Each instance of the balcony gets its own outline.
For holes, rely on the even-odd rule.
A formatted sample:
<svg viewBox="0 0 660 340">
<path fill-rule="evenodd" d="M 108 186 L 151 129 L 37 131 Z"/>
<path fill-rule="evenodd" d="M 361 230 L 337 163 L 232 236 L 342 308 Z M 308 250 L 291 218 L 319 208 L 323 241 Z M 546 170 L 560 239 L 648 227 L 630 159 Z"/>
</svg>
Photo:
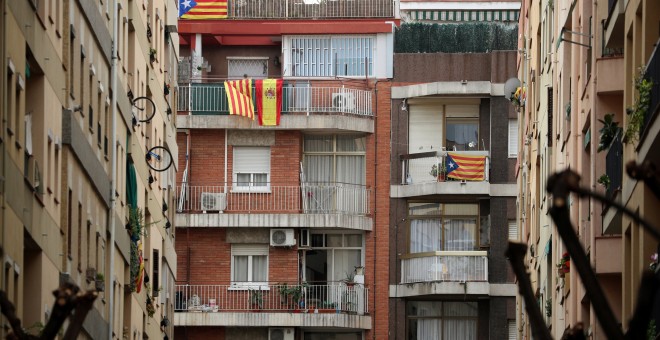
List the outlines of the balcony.
<svg viewBox="0 0 660 340">
<path fill-rule="evenodd" d="M 648 135 L 648 129 L 653 118 L 658 114 L 658 110 L 660 103 L 660 51 L 658 51 L 658 44 L 660 44 L 660 38 L 655 45 L 656 46 L 646 66 L 646 72 L 645 77 L 653 82 L 653 86 L 651 91 L 649 108 L 645 116 L 644 124 L 641 130 L 642 133 Z"/>
<path fill-rule="evenodd" d="M 372 220 L 369 216 L 372 197 L 372 189 L 365 186 L 341 183 L 305 183 L 301 185 L 283 186 L 245 187 L 233 188 L 231 184 L 197 186 L 184 183 L 177 187 L 177 226 L 192 227 L 232 226 L 237 227 L 291 227 L 320 228 L 337 227 L 364 230 L 372 230 Z"/>
<path fill-rule="evenodd" d="M 603 47 L 609 49 L 618 49 L 623 48 L 624 42 L 625 9 L 627 4 L 627 0 L 608 0 L 608 12 L 607 17 L 603 24 L 603 30 L 604 42 Z"/>
<path fill-rule="evenodd" d="M 365 18 L 393 18 L 394 14 L 394 1 L 390 0 L 335 0 L 331 1 L 313 0 L 230 0 L 228 3 L 228 19 L 265 19 L 288 20 L 302 19 Z"/>
<path fill-rule="evenodd" d="M 442 167 L 446 163 L 447 151 L 408 154 L 400 155 L 401 167 L 401 184 L 391 186 L 391 197 L 398 198 L 432 195 L 455 195 L 459 194 L 484 195 L 516 195 L 504 191 L 508 190 L 505 185 L 490 185 L 489 180 L 489 174 L 490 160 L 488 151 L 459 151 L 450 153 L 463 156 L 485 156 L 485 162 L 482 180 L 463 180 L 451 178 Z"/>
<path fill-rule="evenodd" d="M 609 198 L 621 202 L 621 194 L 623 174 L 623 145 L 621 139 L 621 134 L 618 134 L 612 142 L 606 156 L 606 174 L 610 180 L 610 184 L 606 190 L 606 196 Z M 622 229 L 622 213 L 616 209 L 611 208 L 609 205 L 604 204 L 602 213 L 603 217 L 603 234 L 620 234 Z"/>
<path fill-rule="evenodd" d="M 271 129 L 317 129 L 322 128 L 365 132 L 374 133 L 372 102 L 372 92 L 367 90 L 355 89 L 343 87 L 329 87 L 301 86 L 294 86 L 290 84 L 284 84 L 282 92 L 282 105 L 281 110 L 282 116 L 279 127 L 263 127 Z M 226 93 L 223 83 L 190 83 L 179 86 L 179 93 L 177 107 L 178 112 L 188 112 L 192 116 L 179 116 L 178 128 L 261 128 L 256 121 L 252 121 L 229 115 L 229 108 Z M 198 116 L 225 116 L 213 118 Z M 256 102 L 254 106 L 256 114 Z M 253 98 L 255 98 L 253 87 Z"/>
<path fill-rule="evenodd" d="M 448 282 L 465 282 L 488 281 L 488 260 L 486 251 L 435 251 L 437 252 L 412 254 L 402 256 L 401 263 L 401 284 L 441 281 Z"/>
<path fill-rule="evenodd" d="M 281 283 L 252 286 L 244 286 L 240 284 L 226 285 L 176 285 L 175 290 L 175 324 L 183 326 L 235 326 L 324 327 L 371 329 L 371 319 L 368 306 L 369 288 L 358 284 L 351 286 L 338 282 L 321 285 L 300 284 L 286 285 Z"/>
</svg>

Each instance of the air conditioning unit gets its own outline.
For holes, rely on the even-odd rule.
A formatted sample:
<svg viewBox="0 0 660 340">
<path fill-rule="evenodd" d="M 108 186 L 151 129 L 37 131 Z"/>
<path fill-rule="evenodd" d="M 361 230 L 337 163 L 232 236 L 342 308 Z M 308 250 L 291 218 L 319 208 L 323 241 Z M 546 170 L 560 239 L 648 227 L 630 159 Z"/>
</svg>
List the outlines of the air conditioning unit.
<svg viewBox="0 0 660 340">
<path fill-rule="evenodd" d="M 339 111 L 350 110 L 355 110 L 355 97 L 354 93 L 332 93 L 332 102 L 333 108 Z"/>
<path fill-rule="evenodd" d="M 270 229 L 270 246 L 294 246 L 296 241 L 294 235 L 294 229 Z"/>
<path fill-rule="evenodd" d="M 294 328 L 269 328 L 269 340 L 294 340 Z"/>
<path fill-rule="evenodd" d="M 305 249 L 310 248 L 311 242 L 310 237 L 310 233 L 309 229 L 301 229 L 299 230 L 298 247 L 301 248 Z"/>
<path fill-rule="evenodd" d="M 226 193 L 213 193 L 203 192 L 201 195 L 201 208 L 204 212 L 209 211 L 215 211 L 222 212 L 226 209 L 227 205 Z"/>
</svg>

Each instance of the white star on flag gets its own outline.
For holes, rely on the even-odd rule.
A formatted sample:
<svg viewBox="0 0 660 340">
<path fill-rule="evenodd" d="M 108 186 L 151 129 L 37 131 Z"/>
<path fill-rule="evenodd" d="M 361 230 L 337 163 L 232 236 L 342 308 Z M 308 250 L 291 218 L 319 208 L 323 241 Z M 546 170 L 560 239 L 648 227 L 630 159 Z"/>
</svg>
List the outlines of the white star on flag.
<svg viewBox="0 0 660 340">
<path fill-rule="evenodd" d="M 455 165 L 453 162 L 450 162 L 449 165 L 449 167 L 453 169 Z"/>
<path fill-rule="evenodd" d="M 190 3 L 192 2 L 190 0 L 186 0 L 181 3 L 185 8 L 191 7 Z"/>
</svg>

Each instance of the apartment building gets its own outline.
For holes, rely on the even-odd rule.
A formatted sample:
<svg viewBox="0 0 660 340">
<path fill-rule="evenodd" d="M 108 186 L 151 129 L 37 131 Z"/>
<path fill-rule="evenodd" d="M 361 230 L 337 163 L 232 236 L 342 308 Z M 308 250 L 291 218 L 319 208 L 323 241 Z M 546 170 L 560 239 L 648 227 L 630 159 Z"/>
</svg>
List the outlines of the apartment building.
<svg viewBox="0 0 660 340">
<path fill-rule="evenodd" d="M 395 2 L 389 0 L 331 1 L 228 1 L 216 19 L 193 19 L 200 14 L 192 8 L 179 21 L 181 59 L 179 75 L 178 130 L 179 162 L 177 209 L 177 281 L 175 297 L 175 337 L 190 339 L 388 339 L 388 311 L 387 293 L 389 229 L 390 79 L 392 75 L 393 28 L 397 25 Z M 251 105 L 259 117 L 262 113 L 254 101 L 260 92 L 253 88 L 257 80 L 282 79 L 282 87 L 269 94 L 281 97 L 279 123 L 260 126 L 259 119 L 230 114 L 225 81 L 250 81 Z"/>
<path fill-rule="evenodd" d="M 85 290 L 97 290 L 99 295 L 84 322 L 80 337 L 96 339 L 154 338 L 172 334 L 173 294 L 176 257 L 174 246 L 172 197 L 177 153 L 174 124 L 175 115 L 168 114 L 168 105 L 174 105 L 174 91 L 166 95 L 166 85 L 176 86 L 178 43 L 176 33 L 177 5 L 170 1 L 127 1 L 3 0 L 1 19 L 1 83 L 2 179 L 0 189 L 0 250 L 3 261 L 0 284 L 16 308 L 23 326 L 36 335 L 47 322 L 55 303 L 52 293 L 63 282 L 73 283 Z M 0 330 L 2 338 L 9 332 L 6 327 Z"/>
<path fill-rule="evenodd" d="M 516 286 L 504 254 L 509 239 L 517 239 L 515 166 L 518 152 L 518 114 L 504 96 L 504 82 L 516 75 L 517 20 L 520 6 L 518 2 L 429 2 L 401 1 L 402 23 L 395 36 L 394 75 L 392 87 L 392 139 L 390 205 L 390 275 L 389 279 L 390 339 L 516 339 Z"/>
<path fill-rule="evenodd" d="M 520 192 L 518 214 L 522 240 L 530 245 L 528 260 L 532 282 L 537 293 L 540 308 L 553 337 L 558 338 L 578 322 L 583 322 L 588 335 L 594 338 L 605 337 L 579 278 L 570 267 L 570 255 L 566 252 L 548 212 L 550 196 L 545 191 L 547 176 L 569 168 L 581 174 L 581 184 L 627 206 L 655 224 L 660 220 L 654 209 L 659 200 L 642 184 L 625 175 L 625 163 L 631 160 L 658 162 L 657 154 L 649 151 L 656 145 L 658 100 L 658 66 L 656 48 L 658 44 L 660 15 L 657 4 L 643 1 L 637 2 L 613 1 L 603 4 L 592 2 L 553 1 L 523 2 L 520 24 L 521 36 L 518 63 L 520 81 L 527 94 L 526 104 L 518 108 L 522 117 L 518 176 Z M 657 244 L 618 210 L 594 200 L 571 195 L 570 200 L 571 220 L 615 315 L 626 331 L 636 300 L 641 274 L 652 262 L 651 255 L 657 251 Z M 625 112 L 638 101 L 640 91 L 635 84 L 640 77 L 655 81 L 648 96 L 650 103 L 647 113 Z M 522 325 L 529 325 L 526 312 L 518 302 Z M 520 338 L 531 338 L 529 326 L 520 327 Z M 620 128 L 603 128 L 610 117 Z"/>
</svg>

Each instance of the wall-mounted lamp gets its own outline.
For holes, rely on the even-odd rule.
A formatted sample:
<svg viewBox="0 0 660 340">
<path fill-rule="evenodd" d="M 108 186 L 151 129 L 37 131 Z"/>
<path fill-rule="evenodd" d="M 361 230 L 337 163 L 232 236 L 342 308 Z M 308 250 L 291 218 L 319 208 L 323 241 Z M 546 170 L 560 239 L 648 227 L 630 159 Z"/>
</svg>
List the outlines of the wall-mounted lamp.
<svg viewBox="0 0 660 340">
<path fill-rule="evenodd" d="M 401 104 L 400 109 L 402 111 L 407 111 L 408 109 L 407 98 L 404 98 Z"/>
</svg>

